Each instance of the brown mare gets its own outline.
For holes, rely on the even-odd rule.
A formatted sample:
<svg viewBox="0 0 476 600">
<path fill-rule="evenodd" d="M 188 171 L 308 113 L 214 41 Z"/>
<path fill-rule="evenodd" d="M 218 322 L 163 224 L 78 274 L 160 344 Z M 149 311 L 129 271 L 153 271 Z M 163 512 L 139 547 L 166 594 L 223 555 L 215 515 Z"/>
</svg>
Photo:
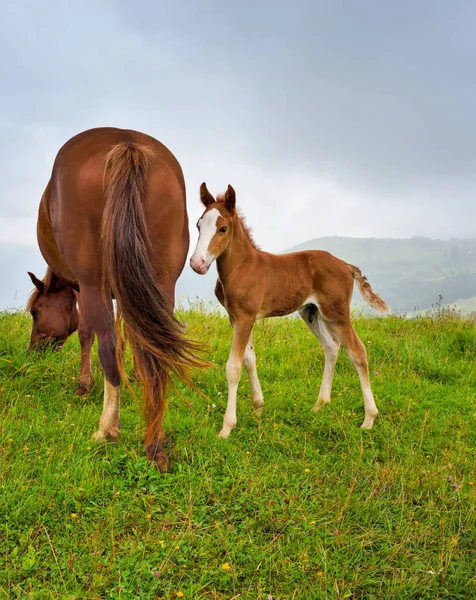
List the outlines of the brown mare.
<svg viewBox="0 0 476 600">
<path fill-rule="evenodd" d="M 147 424 L 145 439 L 146 455 L 163 472 L 169 461 L 163 449 L 162 420 L 166 404 L 165 393 L 171 371 L 187 382 L 189 367 L 202 364 L 195 354 L 199 347 L 183 337 L 182 328 L 173 315 L 175 285 L 184 265 L 189 245 L 188 218 L 186 208 L 184 179 L 180 165 L 170 151 L 154 138 L 139 132 L 110 128 L 98 128 L 81 133 L 66 143 L 56 157 L 51 177 L 40 203 L 37 230 L 39 247 L 49 267 L 45 280 L 41 282 L 32 276 L 36 289 L 27 305 L 34 319 L 30 348 L 62 341 L 78 327 L 82 350 L 82 369 L 79 392 L 90 387 L 89 353 L 95 334 L 98 338 L 99 357 L 104 371 L 104 406 L 95 440 L 119 439 L 120 378 L 124 372 L 121 328 L 132 349 L 135 367 L 143 387 L 143 410 Z M 112 298 L 116 298 L 116 323 L 113 310 Z M 79 318 L 76 309 L 76 292 L 78 296 Z"/>
<path fill-rule="evenodd" d="M 350 323 L 350 303 L 355 279 L 365 301 L 378 312 L 383 314 L 389 311 L 385 302 L 375 293 L 359 269 L 323 251 L 306 251 L 280 255 L 276 255 L 261 251 L 256 247 L 247 228 L 235 207 L 235 192 L 230 185 L 225 194 L 214 199 L 203 182 L 200 189 L 200 196 L 205 210 L 198 222 L 199 237 L 195 251 L 190 260 L 191 267 L 199 274 L 205 274 L 215 258 L 219 277 L 214 293 L 227 311 L 234 330 L 232 346 L 226 368 L 228 387 L 228 402 L 220 437 L 227 438 L 236 424 L 236 398 L 243 360 L 251 383 L 254 409 L 260 414 L 264 404 L 263 396 L 256 368 L 256 359 L 252 339 L 252 329 L 256 319 L 287 315 L 298 310 L 304 321 L 320 341 L 325 354 L 324 374 L 317 401 L 313 409 L 317 411 L 324 405 L 330 403 L 333 375 L 340 345 L 344 346 L 359 376 L 364 397 L 365 415 L 362 428 L 370 429 L 378 413 L 369 381 L 366 349 Z"/>
</svg>

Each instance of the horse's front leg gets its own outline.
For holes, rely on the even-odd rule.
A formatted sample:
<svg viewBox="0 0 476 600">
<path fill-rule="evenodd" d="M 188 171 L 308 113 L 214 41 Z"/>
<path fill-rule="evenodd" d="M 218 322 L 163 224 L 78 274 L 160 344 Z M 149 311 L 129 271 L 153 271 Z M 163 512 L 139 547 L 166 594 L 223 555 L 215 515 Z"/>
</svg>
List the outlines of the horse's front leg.
<svg viewBox="0 0 476 600">
<path fill-rule="evenodd" d="M 220 438 L 227 438 L 235 426 L 237 421 L 236 414 L 237 388 L 240 380 L 244 355 L 250 337 L 254 322 L 254 318 L 246 317 L 239 317 L 234 320 L 234 330 L 232 346 L 228 361 L 226 367 L 226 373 L 228 385 L 228 401 L 223 423 L 223 427 L 219 434 Z"/>
<path fill-rule="evenodd" d="M 91 389 L 93 383 L 91 369 L 91 351 L 95 336 L 93 327 L 87 322 L 85 317 L 80 294 L 76 293 L 79 317 L 78 334 L 81 350 L 81 369 L 78 386 L 76 393 L 78 395 L 82 395 L 88 393 Z"/>
</svg>

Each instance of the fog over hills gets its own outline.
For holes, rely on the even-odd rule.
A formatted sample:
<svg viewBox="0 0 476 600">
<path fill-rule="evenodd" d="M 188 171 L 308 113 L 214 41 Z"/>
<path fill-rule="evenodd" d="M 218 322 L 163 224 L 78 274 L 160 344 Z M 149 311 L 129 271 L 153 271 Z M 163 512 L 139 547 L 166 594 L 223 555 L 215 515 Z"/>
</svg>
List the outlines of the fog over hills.
<svg viewBox="0 0 476 600">
<path fill-rule="evenodd" d="M 406 239 L 397 239 L 325 237 L 308 241 L 286 250 L 290 252 L 308 249 L 319 249 L 326 250 L 346 261 L 358 266 L 367 277 L 374 289 L 384 298 L 391 308 L 393 313 L 399 313 L 427 309 L 438 303 L 441 295 L 443 304 L 455 305 L 464 310 L 476 310 L 476 239 L 460 239 L 440 240 L 419 236 Z M 358 294 L 354 294 L 354 301 L 360 302 Z"/>
<path fill-rule="evenodd" d="M 476 311 L 476 239 L 461 239 L 439 240 L 422 237 L 404 239 L 354 238 L 333 236 L 314 239 L 285 250 L 289 252 L 310 249 L 326 250 L 348 262 L 357 265 L 367 277 L 374 289 L 386 300 L 394 314 L 428 309 L 437 304 L 441 295 L 444 304 L 455 305 L 465 312 Z M 42 278 L 46 268 L 38 249 L 31 246 L 20 246 L 9 244 L 0 244 L 0 269 L 2 284 L 0 288 L 0 310 L 24 307 L 32 286 L 27 274 L 28 269 Z M 187 263 L 177 285 L 177 299 L 180 304 L 187 306 L 197 300 L 214 300 L 214 289 L 217 273 L 214 264 L 206 276 L 199 276 L 192 271 Z M 357 290 L 354 294 L 354 306 L 361 306 L 362 301 Z"/>
</svg>

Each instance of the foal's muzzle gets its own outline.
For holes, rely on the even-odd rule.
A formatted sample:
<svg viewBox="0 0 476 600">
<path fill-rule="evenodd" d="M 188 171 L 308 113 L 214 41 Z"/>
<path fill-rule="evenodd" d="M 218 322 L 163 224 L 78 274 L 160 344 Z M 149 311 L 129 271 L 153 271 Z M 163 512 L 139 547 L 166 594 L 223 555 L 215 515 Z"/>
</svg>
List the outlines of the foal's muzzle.
<svg viewBox="0 0 476 600">
<path fill-rule="evenodd" d="M 190 265 L 193 270 L 197 273 L 203 275 L 207 273 L 210 266 L 206 264 L 206 260 L 203 258 L 195 258 L 192 256 L 190 260 Z"/>
</svg>

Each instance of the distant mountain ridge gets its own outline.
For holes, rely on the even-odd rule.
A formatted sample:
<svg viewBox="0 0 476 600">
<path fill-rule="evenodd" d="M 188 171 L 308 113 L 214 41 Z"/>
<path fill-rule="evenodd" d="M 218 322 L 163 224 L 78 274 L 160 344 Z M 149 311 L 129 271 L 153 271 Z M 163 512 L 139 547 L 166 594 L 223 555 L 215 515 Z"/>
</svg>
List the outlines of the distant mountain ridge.
<svg viewBox="0 0 476 600">
<path fill-rule="evenodd" d="M 393 313 L 409 312 L 427 309 L 438 303 L 441 295 L 443 304 L 454 305 L 466 312 L 476 311 L 476 238 L 464 239 L 437 240 L 421 236 L 403 239 L 387 238 L 353 238 L 333 236 L 313 239 L 288 249 L 284 252 L 292 252 L 310 249 L 326 250 L 347 262 L 357 265 L 367 277 L 373 287 L 385 300 L 391 308 Z M 361 302 L 356 293 L 355 301 Z"/>
</svg>

